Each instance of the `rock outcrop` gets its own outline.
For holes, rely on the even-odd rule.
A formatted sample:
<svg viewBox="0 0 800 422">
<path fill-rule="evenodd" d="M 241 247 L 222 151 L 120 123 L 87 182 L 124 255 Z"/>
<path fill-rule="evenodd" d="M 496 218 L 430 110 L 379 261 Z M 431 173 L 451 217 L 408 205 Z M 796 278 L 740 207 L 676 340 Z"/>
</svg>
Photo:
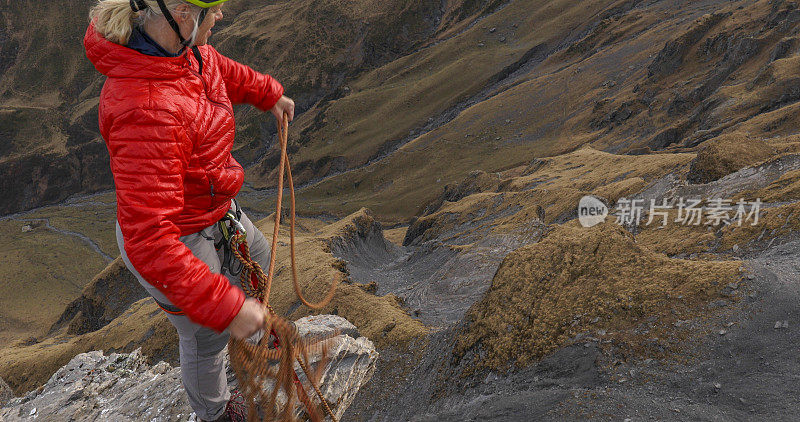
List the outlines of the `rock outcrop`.
<svg viewBox="0 0 800 422">
<path fill-rule="evenodd" d="M 68 334 L 79 335 L 98 330 L 119 316 L 134 303 L 149 296 L 133 275 L 125 266 L 123 260 L 119 257 L 111 263 L 85 287 L 80 297 L 69 304 L 57 321 L 51 328 L 51 332 L 55 331 L 64 326 L 68 326 Z"/>
<path fill-rule="evenodd" d="M 0 421 L 29 420 L 65 421 L 71 420 L 148 421 L 196 421 L 181 384 L 180 370 L 163 361 L 151 366 L 138 349 L 130 354 L 111 354 L 105 357 L 102 351 L 94 351 L 78 355 L 54 374 L 46 384 L 22 397 L 12 399 L 0 411 Z M 324 335 L 338 330 L 340 334 L 331 340 L 330 363 L 322 378 L 321 390 L 328 401 L 340 404 L 334 410 L 338 419 L 346 411 L 360 387 L 369 381 L 375 369 L 378 355 L 371 341 L 364 337 L 360 337 L 356 327 L 343 318 L 331 315 L 305 317 L 296 322 L 301 335 Z M 235 389 L 236 383 L 229 368 L 228 374 L 230 387 Z M 312 365 L 320 357 L 312 358 Z"/>
<path fill-rule="evenodd" d="M 0 406 L 2 406 L 8 401 L 14 397 L 12 389 L 8 385 L 1 377 L 0 379 Z"/>
<path fill-rule="evenodd" d="M 333 315 L 319 315 L 306 317 L 296 321 L 300 335 L 306 337 L 325 336 L 338 330 L 339 335 L 333 338 L 330 343 L 329 356 L 331 363 L 328 370 L 322 375 L 320 388 L 327 401 L 340 404 L 332 409 L 339 420 L 353 401 L 359 389 L 371 379 L 377 365 L 378 353 L 370 340 L 360 335 L 358 329 L 344 318 Z M 311 356 L 312 363 L 318 360 L 321 356 Z"/>
</svg>

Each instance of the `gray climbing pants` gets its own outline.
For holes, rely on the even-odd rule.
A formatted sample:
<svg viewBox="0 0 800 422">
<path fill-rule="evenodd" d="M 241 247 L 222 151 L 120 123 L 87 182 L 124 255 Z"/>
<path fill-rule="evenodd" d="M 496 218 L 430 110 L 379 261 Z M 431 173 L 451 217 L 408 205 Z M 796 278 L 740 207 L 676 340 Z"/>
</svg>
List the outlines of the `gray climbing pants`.
<svg viewBox="0 0 800 422">
<path fill-rule="evenodd" d="M 190 403 L 198 418 L 211 422 L 221 416 L 230 397 L 222 353 L 229 338 L 228 330 L 219 333 L 191 321 L 184 315 L 175 315 L 167 313 L 167 317 L 177 330 L 179 341 L 179 350 L 182 381 Z M 214 244 L 223 238 L 218 226 L 214 224 L 196 233 L 179 238 L 199 259 L 208 264 L 212 272 L 220 274 L 223 251 L 216 251 Z M 242 211 L 241 221 L 247 232 L 247 240 L 250 247 L 251 257 L 264 268 L 268 268 L 270 256 L 270 244 Z M 116 228 L 116 236 L 122 258 L 126 266 L 136 277 L 149 294 L 159 303 L 174 306 L 162 293 L 143 279 L 130 262 L 124 248 L 124 241 L 118 222 Z M 231 284 L 239 288 L 238 278 L 226 271 L 224 275 L 228 278 Z"/>
</svg>

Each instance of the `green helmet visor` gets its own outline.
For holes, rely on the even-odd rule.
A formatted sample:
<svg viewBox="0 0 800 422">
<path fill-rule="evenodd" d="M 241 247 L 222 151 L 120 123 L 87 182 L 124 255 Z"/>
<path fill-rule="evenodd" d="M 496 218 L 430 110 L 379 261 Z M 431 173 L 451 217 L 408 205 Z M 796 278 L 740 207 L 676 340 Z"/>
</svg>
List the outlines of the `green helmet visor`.
<svg viewBox="0 0 800 422">
<path fill-rule="evenodd" d="M 193 4 L 202 8 L 209 8 L 225 2 L 226 0 L 184 0 L 189 3 Z"/>
</svg>

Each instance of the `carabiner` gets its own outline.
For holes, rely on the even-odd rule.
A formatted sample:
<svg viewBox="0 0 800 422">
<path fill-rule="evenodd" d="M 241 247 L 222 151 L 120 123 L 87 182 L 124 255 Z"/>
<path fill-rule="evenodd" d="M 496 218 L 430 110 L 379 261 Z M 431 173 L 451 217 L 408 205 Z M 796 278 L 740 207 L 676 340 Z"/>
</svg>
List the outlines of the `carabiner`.
<svg viewBox="0 0 800 422">
<path fill-rule="evenodd" d="M 225 216 L 224 219 L 226 219 L 230 220 L 233 225 L 234 225 L 238 232 L 246 236 L 247 232 L 243 225 L 232 211 L 228 211 Z"/>
</svg>

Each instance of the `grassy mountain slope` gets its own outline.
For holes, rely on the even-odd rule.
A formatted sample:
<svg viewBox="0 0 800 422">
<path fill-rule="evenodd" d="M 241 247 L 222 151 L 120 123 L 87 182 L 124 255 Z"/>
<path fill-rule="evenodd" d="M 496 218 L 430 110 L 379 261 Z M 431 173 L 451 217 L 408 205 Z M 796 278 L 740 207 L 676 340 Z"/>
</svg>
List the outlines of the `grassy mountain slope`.
<svg viewBox="0 0 800 422">
<path fill-rule="evenodd" d="M 4 333 L 10 341 L 0 348 L 0 375 L 18 394 L 30 390 L 45 382 L 53 372 L 79 353 L 94 350 L 130 352 L 142 346 L 144 354 L 154 359 L 178 360 L 176 333 L 161 311 L 117 258 L 100 271 L 83 263 L 87 272 L 94 271 L 97 275 L 85 284 L 68 291 L 58 291 L 41 283 L 7 283 L 8 291 L 0 292 L 3 303 L 17 304 L 10 309 L 4 308 L 4 314 L 13 313 L 21 319 L 36 312 L 37 327 L 42 329 L 36 338 L 26 340 L 15 334 L 31 332 L 31 328 L 11 320 L 8 325 L 17 331 Z M 331 244 L 352 242 L 360 236 L 380 230 L 380 226 L 365 209 L 330 225 L 316 220 L 298 220 L 297 260 L 301 286 L 304 296 L 314 303 L 326 294 L 331 282 L 338 282 L 337 291 L 331 303 L 319 312 L 338 314 L 353 322 L 362 334 L 370 338 L 382 347 L 390 346 L 399 347 L 425 334 L 428 328 L 408 315 L 395 295 L 376 295 L 367 286 L 350 281 L 344 264 L 331 254 Z M 270 303 L 278 313 L 296 319 L 313 313 L 297 301 L 292 287 L 289 253 L 288 227 L 283 225 L 279 238 L 278 258 Z M 255 223 L 269 240 L 273 229 L 273 219 L 268 218 Z M 74 280 L 82 276 L 72 268 L 52 267 L 51 271 L 69 275 Z M 54 256 L 53 262 L 69 263 L 79 259 L 75 256 L 64 257 Z M 71 247 L 54 244 L 57 253 L 64 253 Z M 11 292 L 11 288 L 26 291 L 26 296 Z M 90 254 L 75 248 L 74 255 Z M 16 307 L 24 307 L 25 313 Z"/>
<path fill-rule="evenodd" d="M 6 343 L 16 339 L 42 335 L 62 311 L 67 304 L 79 294 L 85 284 L 106 265 L 105 261 L 80 240 L 54 232 L 43 226 L 33 227 L 30 232 L 22 232 L 21 228 L 29 224 L 17 221 L 0 221 L 0 227 L 5 245 L 0 252 L 0 259 L 3 263 L 0 270 L 0 342 Z"/>
<path fill-rule="evenodd" d="M 631 8 L 615 9 L 617 13 L 599 21 L 579 39 L 540 62 L 530 63 L 495 86 L 487 96 L 437 128 L 412 138 L 394 153 L 354 171 L 332 177 L 307 189 L 301 197 L 310 212 L 337 209 L 346 212 L 369 203 L 379 204 L 376 212 L 396 221 L 416 212 L 437 193 L 440 185 L 460 179 L 471 169 L 498 171 L 541 157 L 562 153 L 585 143 L 606 151 L 642 153 L 662 149 L 695 151 L 702 143 L 727 132 L 745 131 L 753 138 L 765 137 L 781 151 L 794 149 L 791 77 L 792 43 L 796 5 L 791 2 L 746 2 L 716 5 L 711 2 L 692 2 L 692 7 L 669 7 L 681 2 L 657 2 Z M 499 17 L 514 6 L 514 2 L 480 23 L 487 43 L 520 13 Z M 384 122 L 388 119 L 379 115 L 383 103 L 363 104 L 360 110 L 371 110 L 364 121 Z M 504 48 L 498 40 L 493 52 Z M 490 20 L 498 15 L 497 25 Z M 426 105 L 426 101 L 412 103 Z"/>
<path fill-rule="evenodd" d="M 97 130 L 97 100 L 104 78 L 96 72 L 85 57 L 81 42 L 88 23 L 88 11 L 95 1 L 83 0 L 71 5 L 67 13 L 62 3 L 49 0 L 40 2 L 11 2 L 0 13 L 0 137 L 3 141 L 0 146 L 0 213 L 5 214 L 57 202 L 71 194 L 93 192 L 113 186 L 106 152 Z M 240 0 L 226 5 L 226 17 L 219 23 L 213 42 L 222 53 L 278 78 L 303 111 L 342 89 L 347 79 L 367 69 L 390 61 L 428 42 L 442 31 L 455 28 L 464 21 L 490 6 L 489 2 L 465 2 L 458 0 L 443 5 L 415 0 L 342 2 L 328 1 L 281 1 L 265 3 L 251 0 Z M 237 112 L 239 137 L 235 148 L 238 159 L 248 163 L 264 155 L 274 129 L 271 117 L 249 107 L 238 107 Z"/>
<path fill-rule="evenodd" d="M 452 119 L 460 110 L 489 95 L 481 92 L 526 64 L 539 61 L 590 27 L 588 22 L 607 11 L 615 2 L 585 2 L 578 5 L 573 2 L 518 1 L 507 4 L 457 34 L 430 45 L 363 75 L 349 85 L 350 90 L 341 98 L 319 105 L 305 114 L 295 123 L 297 152 L 292 158 L 296 166 L 297 179 L 300 183 L 343 170 L 358 167 L 383 156 L 406 143 L 424 143 L 429 134 L 419 135 Z M 250 170 L 254 186 L 274 184 L 274 164 L 265 160 L 263 164 Z M 439 142 L 444 150 L 449 145 L 484 141 L 462 138 Z M 375 180 L 374 186 L 389 180 Z"/>
<path fill-rule="evenodd" d="M 448 343 L 459 348 L 432 352 L 467 362 L 489 349 L 493 359 L 486 367 L 502 370 L 513 352 L 523 351 L 521 366 L 571 342 L 580 332 L 602 328 L 614 331 L 602 340 L 641 347 L 641 337 L 626 336 L 653 319 L 661 340 L 670 339 L 675 315 L 687 319 L 712 313 L 710 304 L 738 281 L 741 253 L 773 245 L 797 230 L 800 151 L 796 114 L 800 8 L 793 1 L 232 2 L 222 30 L 215 37 L 220 51 L 279 77 L 298 101 L 301 111 L 291 128 L 291 157 L 302 213 L 343 216 L 326 222 L 303 218 L 299 248 L 305 295 L 322 298 L 330 280 L 342 280 L 335 302 L 322 311 L 342 314 L 383 349 L 405 353 L 404 346 L 440 327 L 427 327 L 411 316 L 430 309 L 407 309 L 403 295 L 410 300 L 448 293 L 465 295 L 443 281 L 462 269 L 451 262 L 485 264 L 486 251 L 514 250 L 486 265 L 503 267 L 483 286 L 489 292 L 469 309 L 464 336 Z M 87 280 L 64 289 L 52 312 L 41 318 L 67 317 L 49 335 L 0 350 L 0 375 L 20 391 L 38 384 L 71 355 L 91 348 L 129 350 L 145 344 L 156 356 L 170 353 L 163 317 L 145 298 L 101 328 L 87 313 L 61 311 L 79 295 L 101 290 L 80 289 L 105 264 L 97 252 L 82 251 L 59 237 L 57 250 L 74 247 L 53 259 L 79 261 L 75 254 L 95 255 L 85 268 L 64 267 L 72 279 Z M 688 195 L 767 201 L 760 226 L 640 226 L 625 230 L 608 223 L 587 232 L 574 224 L 576 202 L 585 194 L 599 195 L 611 205 L 622 196 L 658 200 Z M 38 123 L 0 126 L 0 130 L 17 130 L 2 163 L 23 163 L 21 152 L 32 139 L 45 138 L 50 158 L 70 153 L 65 130 L 48 124 L 37 106 L 46 110 L 72 110 L 67 121 L 78 124 L 91 115 L 98 79 L 84 80 L 84 90 L 70 98 L 59 89 L 14 94 L 12 83 L 1 90 L 4 111 Z M 273 144 L 270 119 L 245 107 L 237 110 L 240 136 L 236 155 L 255 164 L 247 169 L 250 185 L 241 197 L 250 210 L 271 213 L 277 154 L 264 146 Z M 365 266 L 409 284 L 386 295 L 380 283 L 351 281 L 347 264 L 333 255 L 336 245 L 382 237 L 376 223 L 411 223 L 390 232 L 395 242 L 403 236 L 408 254 Z M 102 251 L 115 257 L 112 228 L 92 225 L 69 207 L 38 210 L 25 217 L 49 218 L 54 227 L 73 227 L 90 237 Z M 281 237 L 274 307 L 296 318 L 309 312 L 295 300 L 286 263 L 288 238 Z M 465 261 L 445 261 L 453 267 L 431 264 L 431 274 L 413 274 L 413 260 L 438 259 L 434 252 Z M 592 317 L 583 319 L 585 309 L 554 306 L 578 298 L 588 308 L 605 302 L 616 302 Z M 26 59 L 0 69 L 0 79 L 21 82 Z M 524 292 L 519 302 L 555 304 L 553 307 L 517 306 L 512 312 L 505 309 L 510 292 Z M 95 209 L 97 221 L 113 221 L 112 200 Z M 7 261 L 24 266 L 35 242 L 18 241 L 27 248 Z M 22 321 L 26 311 L 10 307 L 9 327 Z M 38 193 L 71 191 L 38 181 Z M 600 280 L 612 280 L 599 297 L 594 290 Z M 47 231 L 29 239 L 56 243 Z M 80 76 L 60 75 L 68 84 L 80 85 Z M 25 47 L 6 47 L 0 53 L 4 58 Z M 605 267 L 608 262 L 625 270 L 624 277 Z M 22 216 L 8 222 L 8 233 L 17 229 Z M 267 219 L 258 224 L 268 236 L 272 223 Z M 404 383 L 407 373 L 387 366 Z M 387 380 L 384 398 L 397 393 Z M 621 260 L 622 251 L 635 250 L 630 260 Z M 524 290 L 534 283 L 548 289 Z M 571 262 L 550 251 L 563 251 Z"/>
</svg>

